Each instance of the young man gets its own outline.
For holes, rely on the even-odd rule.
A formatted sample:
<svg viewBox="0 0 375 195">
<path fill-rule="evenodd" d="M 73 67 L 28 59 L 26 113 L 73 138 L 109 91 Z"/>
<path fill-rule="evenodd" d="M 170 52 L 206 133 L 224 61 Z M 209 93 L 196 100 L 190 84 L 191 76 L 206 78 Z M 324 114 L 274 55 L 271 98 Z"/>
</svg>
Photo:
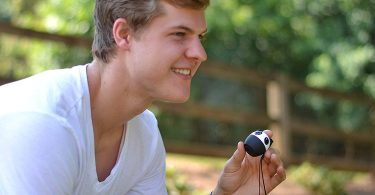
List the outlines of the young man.
<svg viewBox="0 0 375 195">
<path fill-rule="evenodd" d="M 209 0 L 97 0 L 95 10 L 96 33 L 93 45 L 94 62 L 69 69 L 48 71 L 23 80 L 0 87 L 0 194 L 138 194 L 153 195 L 166 194 L 165 181 L 165 152 L 155 117 L 147 108 L 154 101 L 185 102 L 190 94 L 190 83 L 199 66 L 207 57 L 200 41 L 206 31 L 204 10 Z M 245 151 L 241 141 L 232 158 L 228 160 L 213 194 L 258 194 L 258 168 L 259 158 L 251 158 Z M 279 156 L 272 149 L 265 154 L 263 168 L 267 192 L 269 192 L 285 179 L 285 171 Z M 266 131 L 271 137 L 273 132 Z"/>
</svg>

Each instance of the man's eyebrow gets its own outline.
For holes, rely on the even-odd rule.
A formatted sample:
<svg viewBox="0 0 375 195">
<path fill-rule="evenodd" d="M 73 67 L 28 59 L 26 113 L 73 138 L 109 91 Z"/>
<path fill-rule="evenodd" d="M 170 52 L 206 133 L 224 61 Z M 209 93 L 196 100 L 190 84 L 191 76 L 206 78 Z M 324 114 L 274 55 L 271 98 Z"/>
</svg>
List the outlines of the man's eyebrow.
<svg viewBox="0 0 375 195">
<path fill-rule="evenodd" d="M 186 31 L 190 33 L 194 33 L 195 31 L 192 29 L 188 27 L 183 25 L 179 25 L 179 26 L 172 27 L 175 29 L 181 29 Z M 205 34 L 207 32 L 207 28 L 200 33 L 198 34 Z"/>
</svg>

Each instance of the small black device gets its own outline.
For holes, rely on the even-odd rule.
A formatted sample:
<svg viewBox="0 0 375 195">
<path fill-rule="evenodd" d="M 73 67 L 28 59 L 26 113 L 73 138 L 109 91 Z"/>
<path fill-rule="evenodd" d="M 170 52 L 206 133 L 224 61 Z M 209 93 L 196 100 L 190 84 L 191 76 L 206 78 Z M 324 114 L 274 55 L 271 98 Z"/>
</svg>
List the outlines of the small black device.
<svg viewBox="0 0 375 195">
<path fill-rule="evenodd" d="M 269 149 L 273 142 L 274 141 L 265 134 L 262 130 L 259 130 L 252 132 L 246 139 L 244 143 L 245 151 L 250 155 L 254 157 L 256 157 L 262 155 Z"/>
<path fill-rule="evenodd" d="M 259 194 L 261 194 L 261 186 L 260 177 L 261 179 L 262 177 L 264 194 L 267 195 L 263 174 L 262 162 L 264 155 L 264 154 L 271 146 L 273 142 L 272 138 L 267 137 L 269 136 L 262 131 L 264 130 L 258 130 L 253 132 L 248 136 L 244 142 L 245 151 L 250 155 L 253 157 L 261 156 L 259 163 L 259 170 L 258 174 L 259 182 Z"/>
</svg>

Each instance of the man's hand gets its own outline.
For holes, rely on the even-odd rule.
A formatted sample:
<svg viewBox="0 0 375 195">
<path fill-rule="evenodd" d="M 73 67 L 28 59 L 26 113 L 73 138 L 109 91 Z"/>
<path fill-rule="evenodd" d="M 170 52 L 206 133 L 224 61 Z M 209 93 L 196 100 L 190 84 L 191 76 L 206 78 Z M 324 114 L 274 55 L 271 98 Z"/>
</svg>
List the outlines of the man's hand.
<svg viewBox="0 0 375 195">
<path fill-rule="evenodd" d="M 259 167 L 260 157 L 252 157 L 246 153 L 243 142 L 239 142 L 236 150 L 233 155 L 226 163 L 223 172 L 222 172 L 217 185 L 215 189 L 212 194 L 215 195 L 225 195 L 229 194 L 248 195 L 258 195 L 259 193 L 259 172 Z M 272 190 L 283 181 L 286 179 L 286 175 L 284 167 L 282 162 L 279 156 L 274 149 L 270 148 L 271 149 L 267 150 L 262 161 L 262 165 L 264 180 L 265 188 L 268 194 Z M 272 131 L 268 130 L 263 131 L 270 137 L 272 137 Z M 261 194 L 265 194 L 262 185 L 260 188 Z M 263 185 L 263 182 L 260 183 Z"/>
</svg>

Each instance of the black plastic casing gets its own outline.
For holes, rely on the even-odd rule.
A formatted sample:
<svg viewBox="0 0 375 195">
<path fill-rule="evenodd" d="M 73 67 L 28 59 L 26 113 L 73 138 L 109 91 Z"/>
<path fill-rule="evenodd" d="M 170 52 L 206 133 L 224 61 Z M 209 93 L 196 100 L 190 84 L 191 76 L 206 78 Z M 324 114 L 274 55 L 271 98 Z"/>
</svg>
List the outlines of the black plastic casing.
<svg viewBox="0 0 375 195">
<path fill-rule="evenodd" d="M 245 151 L 250 155 L 254 157 L 260 156 L 261 155 L 265 153 L 266 149 L 263 143 L 259 138 L 254 135 L 249 135 L 246 139 L 244 143 Z"/>
<path fill-rule="evenodd" d="M 256 157 L 264 154 L 269 147 L 271 147 L 271 146 L 273 142 L 274 141 L 261 131 L 263 130 L 259 130 L 255 131 L 248 136 L 244 142 L 245 151 L 250 155 L 254 157 Z"/>
</svg>

